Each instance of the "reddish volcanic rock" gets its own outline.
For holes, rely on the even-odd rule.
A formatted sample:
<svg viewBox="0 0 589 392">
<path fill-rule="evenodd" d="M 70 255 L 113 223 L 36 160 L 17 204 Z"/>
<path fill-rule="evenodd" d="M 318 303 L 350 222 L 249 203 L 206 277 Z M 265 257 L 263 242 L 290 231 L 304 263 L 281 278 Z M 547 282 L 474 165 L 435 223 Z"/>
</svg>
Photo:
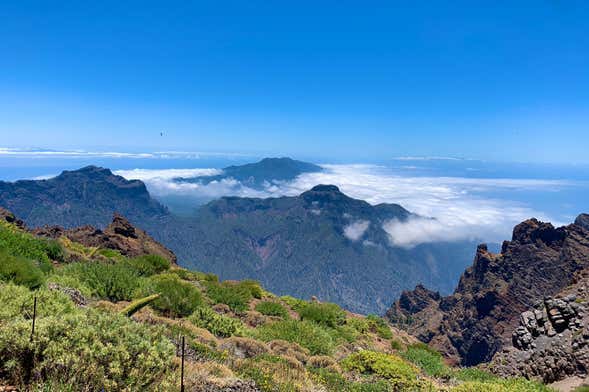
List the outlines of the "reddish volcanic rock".
<svg viewBox="0 0 589 392">
<path fill-rule="evenodd" d="M 465 271 L 454 293 L 448 297 L 438 298 L 426 289 L 418 287 L 412 292 L 407 292 L 394 304 L 387 314 L 391 321 L 439 350 L 456 362 L 471 365 L 489 361 L 497 351 L 511 342 L 513 332 L 519 323 L 520 314 L 547 296 L 555 295 L 572 282 L 576 272 L 589 267 L 589 231 L 578 223 L 556 229 L 550 224 L 531 219 L 521 223 L 514 228 L 512 240 L 504 242 L 501 253 L 497 254 L 490 253 L 485 245 L 479 245 L 472 266 Z"/>
</svg>

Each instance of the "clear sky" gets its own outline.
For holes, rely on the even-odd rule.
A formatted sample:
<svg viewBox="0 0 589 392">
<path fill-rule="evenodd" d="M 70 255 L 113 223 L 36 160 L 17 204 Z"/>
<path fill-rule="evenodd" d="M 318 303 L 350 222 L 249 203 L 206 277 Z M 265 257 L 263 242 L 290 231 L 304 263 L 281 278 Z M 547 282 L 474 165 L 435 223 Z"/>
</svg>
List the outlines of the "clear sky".
<svg viewBox="0 0 589 392">
<path fill-rule="evenodd" d="M 560 0 L 506 1 L 423 1 L 421 6 L 409 5 L 418 2 L 324 1 L 93 1 L 21 1 L 2 2 L 0 9 L 0 147 L 80 148 L 84 149 L 224 151 L 346 159 L 382 158 L 407 155 L 444 155 L 495 160 L 549 162 L 589 162 L 589 2 Z"/>
</svg>

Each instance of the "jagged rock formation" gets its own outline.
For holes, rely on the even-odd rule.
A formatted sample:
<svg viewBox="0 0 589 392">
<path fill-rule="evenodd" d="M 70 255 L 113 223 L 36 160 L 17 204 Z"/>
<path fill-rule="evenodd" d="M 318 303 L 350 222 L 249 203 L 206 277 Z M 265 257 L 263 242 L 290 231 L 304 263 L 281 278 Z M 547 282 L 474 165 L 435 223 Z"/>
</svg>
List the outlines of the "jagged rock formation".
<svg viewBox="0 0 589 392">
<path fill-rule="evenodd" d="M 174 253 L 151 237 L 144 231 L 134 226 L 124 217 L 115 213 L 111 224 L 106 227 L 104 231 L 87 225 L 77 228 L 69 229 L 65 229 L 59 226 L 47 226 L 32 230 L 32 234 L 56 239 L 64 236 L 68 238 L 72 241 L 77 242 L 89 247 L 93 247 L 118 250 L 121 254 L 130 257 L 152 254 L 162 256 L 174 264 L 176 263 L 176 257 Z"/>
<path fill-rule="evenodd" d="M 502 376 L 522 376 L 529 378 L 539 379 L 546 383 L 554 382 L 568 377 L 575 376 L 587 377 L 589 369 L 589 271 L 585 270 L 575 276 L 575 283 L 554 297 L 546 297 L 533 308 L 520 314 L 519 325 L 512 334 L 512 346 L 505 347 L 502 351 L 496 354 L 490 366 L 492 371 Z"/>
<path fill-rule="evenodd" d="M 404 293 L 388 312 L 388 317 L 395 323 L 443 352 L 452 359 L 465 365 L 472 365 L 489 361 L 498 350 L 511 343 L 511 336 L 519 321 L 520 314 L 546 296 L 553 296 L 572 282 L 576 272 L 589 267 L 589 232 L 582 225 L 576 224 L 555 228 L 550 224 L 531 219 L 515 226 L 512 241 L 505 241 L 499 254 L 490 253 L 485 245 L 479 246 L 472 266 L 465 271 L 453 295 L 437 299 L 431 292 L 424 294 L 420 287 L 416 292 Z M 416 302 L 427 303 L 426 307 L 409 305 Z M 412 298 L 422 298 L 422 301 L 408 300 Z M 582 216 L 576 220 L 584 222 Z"/>
<path fill-rule="evenodd" d="M 26 226 L 24 222 L 16 217 L 14 214 L 7 210 L 1 207 L 0 208 L 0 220 L 3 220 L 11 224 L 13 224 L 19 228 L 24 229 L 26 229 Z"/>
</svg>

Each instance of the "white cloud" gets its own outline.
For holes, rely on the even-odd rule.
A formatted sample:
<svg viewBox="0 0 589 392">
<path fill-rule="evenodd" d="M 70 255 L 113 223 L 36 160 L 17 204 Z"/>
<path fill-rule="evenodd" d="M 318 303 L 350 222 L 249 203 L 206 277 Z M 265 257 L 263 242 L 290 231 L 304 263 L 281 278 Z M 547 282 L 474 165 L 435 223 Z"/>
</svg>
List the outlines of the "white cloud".
<svg viewBox="0 0 589 392">
<path fill-rule="evenodd" d="M 150 181 L 155 179 L 164 180 L 168 180 L 178 178 L 193 178 L 201 176 L 211 176 L 221 174 L 223 170 L 211 168 L 198 168 L 194 169 L 145 169 L 117 170 L 113 172 L 116 174 L 124 177 L 127 179 L 138 179 L 144 181 Z"/>
<path fill-rule="evenodd" d="M 370 222 L 365 220 L 359 220 L 348 225 L 344 227 L 344 235 L 349 239 L 353 241 L 359 240 L 364 234 L 370 225 Z"/>
<path fill-rule="evenodd" d="M 96 151 L 74 150 L 27 149 L 0 147 L 0 157 L 11 158 L 94 158 L 115 158 L 138 159 L 198 159 L 210 157 L 239 158 L 248 157 L 252 155 L 237 153 L 207 152 L 173 151 L 143 152 Z"/>
<path fill-rule="evenodd" d="M 323 165 L 324 172 L 302 174 L 293 181 L 269 184 L 261 191 L 244 186 L 233 178 L 206 184 L 175 183 L 172 179 L 179 175 L 173 168 L 168 174 L 165 170 L 153 171 L 147 170 L 127 172 L 122 176 L 141 177 L 155 195 L 175 194 L 196 196 L 211 199 L 223 196 L 264 197 L 295 196 L 319 184 L 333 184 L 338 186 L 343 193 L 355 198 L 365 200 L 372 204 L 385 203 L 396 203 L 423 217 L 434 217 L 435 220 L 416 218 L 403 222 L 393 221 L 384 225 L 393 245 L 409 247 L 426 242 L 449 241 L 473 238 L 496 242 L 509 238 L 514 225 L 532 216 L 550 221 L 549 216 L 526 205 L 510 200 L 488 196 L 498 191 L 515 190 L 532 190 L 553 191 L 572 184 L 566 181 L 526 179 L 488 179 L 457 177 L 411 177 L 394 175 L 388 168 L 371 165 Z M 194 169 L 193 175 L 198 175 L 208 169 Z"/>
</svg>

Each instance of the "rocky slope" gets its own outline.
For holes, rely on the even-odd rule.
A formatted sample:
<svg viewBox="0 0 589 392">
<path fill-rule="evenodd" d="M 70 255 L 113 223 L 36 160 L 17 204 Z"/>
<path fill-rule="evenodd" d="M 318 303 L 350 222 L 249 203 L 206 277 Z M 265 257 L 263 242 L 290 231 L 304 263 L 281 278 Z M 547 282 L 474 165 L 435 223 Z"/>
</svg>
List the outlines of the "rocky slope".
<svg viewBox="0 0 589 392">
<path fill-rule="evenodd" d="M 32 233 L 39 236 L 57 239 L 61 237 L 65 237 L 72 241 L 76 242 L 88 247 L 118 250 L 123 256 L 132 257 L 151 254 L 161 256 L 168 260 L 173 264 L 176 264 L 176 257 L 174 253 L 151 237 L 144 231 L 134 226 L 123 216 L 115 213 L 112 222 L 103 230 L 97 229 L 91 226 L 83 226 L 78 228 L 66 229 L 59 226 L 46 226 L 32 230 Z"/>
<path fill-rule="evenodd" d="M 519 318 L 519 324 L 512 334 L 512 345 L 506 347 L 494 357 L 490 367 L 494 373 L 504 376 L 520 376 L 537 379 L 549 383 L 576 376 L 583 378 L 587 378 L 589 371 L 589 270 L 583 270 L 575 275 L 574 283 L 554 297 L 545 297 L 532 308 L 522 313 Z"/>
<path fill-rule="evenodd" d="M 489 361 L 497 351 L 511 343 L 512 333 L 518 325 L 520 314 L 547 296 L 553 296 L 574 281 L 575 273 L 589 267 L 589 232 L 585 226 L 585 216 L 581 215 L 572 225 L 557 228 L 532 218 L 514 227 L 512 241 L 505 241 L 499 254 L 490 253 L 485 245 L 479 246 L 472 266 L 466 270 L 453 294 L 446 297 L 439 297 L 436 293 L 420 288 L 412 292 L 405 292 L 387 313 L 389 319 L 424 341 L 439 349 L 456 362 L 468 365 Z"/>
</svg>

